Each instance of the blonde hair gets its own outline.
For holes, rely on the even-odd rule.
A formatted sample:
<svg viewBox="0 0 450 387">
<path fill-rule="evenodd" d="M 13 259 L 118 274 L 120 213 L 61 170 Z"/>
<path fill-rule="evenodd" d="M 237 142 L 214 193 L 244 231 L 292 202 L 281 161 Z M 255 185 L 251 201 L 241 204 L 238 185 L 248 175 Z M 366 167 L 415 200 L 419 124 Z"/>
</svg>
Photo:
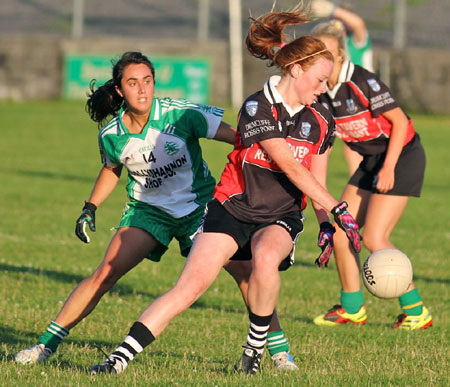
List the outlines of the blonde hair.
<svg viewBox="0 0 450 387">
<path fill-rule="evenodd" d="M 305 70 L 316 62 L 320 58 L 324 58 L 333 62 L 333 56 L 327 49 L 324 43 L 315 37 L 309 36 L 303 36 L 290 41 L 289 37 L 284 31 L 286 27 L 303 24 L 310 21 L 309 14 L 301 4 L 288 11 L 282 12 L 276 12 L 272 11 L 265 15 L 255 18 L 250 17 L 251 24 L 249 30 L 246 40 L 246 45 L 249 52 L 254 56 L 260 59 L 269 60 L 268 66 L 276 66 L 282 69 L 283 73 L 287 73 L 291 65 L 301 62 L 302 66 Z"/>
<path fill-rule="evenodd" d="M 335 39 L 338 43 L 338 47 L 343 58 L 346 58 L 347 56 L 346 32 L 344 24 L 339 20 L 333 19 L 333 20 L 316 25 L 310 33 L 315 37 L 327 37 Z"/>
</svg>

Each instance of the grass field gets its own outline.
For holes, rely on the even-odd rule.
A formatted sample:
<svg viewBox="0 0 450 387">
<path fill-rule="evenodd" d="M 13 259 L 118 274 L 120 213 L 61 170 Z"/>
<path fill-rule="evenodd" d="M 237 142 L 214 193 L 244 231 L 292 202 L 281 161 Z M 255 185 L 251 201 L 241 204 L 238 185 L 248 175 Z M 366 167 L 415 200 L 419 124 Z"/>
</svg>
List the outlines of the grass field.
<svg viewBox="0 0 450 387">
<path fill-rule="evenodd" d="M 121 386 L 177 385 L 234 386 L 297 386 L 301 385 L 370 386 L 450 385 L 449 371 L 450 299 L 449 283 L 450 229 L 449 191 L 450 187 L 450 117 L 413 115 L 427 153 L 427 170 L 422 199 L 412 199 L 393 236 L 393 242 L 413 260 L 415 282 L 433 315 L 434 328 L 418 332 L 392 331 L 391 326 L 400 311 L 397 300 L 379 300 L 364 291 L 370 319 L 364 327 L 321 328 L 312 324 L 312 318 L 339 301 L 339 286 L 334 261 L 326 270 L 318 270 L 313 263 L 319 251 L 315 244 L 318 228 L 311 211 L 307 210 L 306 228 L 297 247 L 295 266 L 281 275 L 283 283 L 278 306 L 278 311 L 300 371 L 295 373 L 276 372 L 268 356 L 264 357 L 262 374 L 251 377 L 232 374 L 231 365 L 240 357 L 248 327 L 246 311 L 236 286 L 224 272 L 193 307 L 174 320 L 166 331 L 134 361 L 123 375 L 91 377 L 88 373 L 90 366 L 105 359 L 97 346 L 108 352 L 116 347 L 145 306 L 174 283 L 184 263 L 174 243 L 160 264 L 144 262 L 121 280 L 101 302 L 96 310 L 73 330 L 54 357 L 46 364 L 26 367 L 13 363 L 15 352 L 32 345 L 58 311 L 72 288 L 98 265 L 112 235 L 111 227 L 118 224 L 125 198 L 124 177 L 116 190 L 97 212 L 97 230 L 90 245 L 83 245 L 74 235 L 75 221 L 100 169 L 96 126 L 90 122 L 81 103 L 39 102 L 23 104 L 0 103 L 0 176 L 1 180 L 0 197 L 0 354 L 2 386 L 60 385 L 69 386 L 102 385 Z M 346 181 L 346 171 L 341 152 L 341 145 L 338 140 L 332 158 L 329 179 L 329 190 L 338 197 Z M 229 145 L 204 140 L 204 154 L 215 176 L 219 176 L 225 163 Z M 236 121 L 231 114 L 226 117 L 229 122 Z"/>
</svg>

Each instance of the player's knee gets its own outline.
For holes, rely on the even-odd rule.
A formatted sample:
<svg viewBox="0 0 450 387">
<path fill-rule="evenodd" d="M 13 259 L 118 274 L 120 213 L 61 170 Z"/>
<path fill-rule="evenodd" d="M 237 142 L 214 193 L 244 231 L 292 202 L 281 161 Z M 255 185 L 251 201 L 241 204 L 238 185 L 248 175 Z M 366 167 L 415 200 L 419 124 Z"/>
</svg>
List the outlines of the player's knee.
<svg viewBox="0 0 450 387">
<path fill-rule="evenodd" d="M 185 310 L 191 306 L 209 287 L 209 283 L 201 279 L 197 279 L 191 282 L 188 286 L 177 283 L 169 292 L 173 303 L 172 307 L 180 312 Z"/>
<path fill-rule="evenodd" d="M 372 251 L 374 251 L 386 245 L 386 242 L 384 237 L 380 233 L 374 232 L 370 230 L 365 229 L 362 236 L 363 238 L 363 243 L 367 250 Z"/>
<path fill-rule="evenodd" d="M 248 282 L 249 277 L 252 269 L 252 261 L 230 261 L 226 266 L 224 266 L 225 270 L 233 277 L 236 283 L 240 284 L 244 282 Z"/>
<path fill-rule="evenodd" d="M 280 257 L 280 254 L 278 252 L 271 250 L 264 250 L 266 251 L 254 254 L 253 258 L 253 267 L 252 272 L 253 276 L 257 276 L 263 278 L 268 275 L 274 271 L 278 272 L 278 267 L 282 259 L 286 257 Z"/>
</svg>

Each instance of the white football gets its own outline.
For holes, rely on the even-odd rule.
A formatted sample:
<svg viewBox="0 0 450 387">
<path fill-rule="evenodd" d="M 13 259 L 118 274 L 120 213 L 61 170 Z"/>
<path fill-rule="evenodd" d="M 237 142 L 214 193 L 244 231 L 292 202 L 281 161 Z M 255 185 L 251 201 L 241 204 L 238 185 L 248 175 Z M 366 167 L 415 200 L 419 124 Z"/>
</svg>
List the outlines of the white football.
<svg viewBox="0 0 450 387">
<path fill-rule="evenodd" d="M 370 293 L 377 297 L 385 299 L 395 298 L 399 297 L 405 293 L 412 281 L 413 277 L 413 272 L 412 265 L 409 259 L 404 253 L 397 249 L 389 248 L 373 251 L 365 261 L 363 267 L 363 281 L 365 286 Z"/>
</svg>

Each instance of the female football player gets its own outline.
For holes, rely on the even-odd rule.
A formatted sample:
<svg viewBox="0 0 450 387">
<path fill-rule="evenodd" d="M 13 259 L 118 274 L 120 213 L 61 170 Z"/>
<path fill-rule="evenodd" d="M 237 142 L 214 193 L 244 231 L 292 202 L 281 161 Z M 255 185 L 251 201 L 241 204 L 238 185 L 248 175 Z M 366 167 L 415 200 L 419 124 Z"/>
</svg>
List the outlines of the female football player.
<svg viewBox="0 0 450 387">
<path fill-rule="evenodd" d="M 86 227 L 95 232 L 95 213 L 97 208 L 114 190 L 124 166 L 128 173 L 127 189 L 129 198 L 118 229 L 111 241 L 103 260 L 91 276 L 82 281 L 73 291 L 56 317 L 47 328 L 34 347 L 20 351 L 16 356 L 16 362 L 28 364 L 45 360 L 53 354 L 64 337 L 95 308 L 101 298 L 117 281 L 145 258 L 158 262 L 173 238 L 178 240 L 182 255 L 187 256 L 192 244 L 191 237 L 198 228 L 207 202 L 211 199 L 215 182 L 202 158 L 199 142 L 200 137 L 212 138 L 234 144 L 235 130 L 221 120 L 223 109 L 190 103 L 184 100 L 154 97 L 155 73 L 153 64 L 140 52 L 126 52 L 114 66 L 112 79 L 96 89 L 91 84 L 91 94 L 87 102 L 87 109 L 91 118 L 102 126 L 110 116 L 115 117 L 100 130 L 99 141 L 103 166 L 96 181 L 89 199 L 76 223 L 76 234 L 85 244 L 90 242 Z M 289 353 L 289 346 L 275 314 L 271 332 L 275 341 L 269 344 L 269 349 L 274 351 L 274 361 L 277 368 L 286 369 L 298 369 Z M 226 262 L 226 269 L 234 278 L 240 287 L 245 301 L 247 296 L 247 285 L 251 267 L 247 262 Z"/>
<path fill-rule="evenodd" d="M 335 19 L 331 21 L 337 28 L 341 29 L 345 39 L 346 49 L 352 63 L 359 65 L 372 72 L 373 72 L 373 52 L 368 30 L 364 19 L 350 9 L 339 6 L 328 0 L 312 0 L 311 5 L 313 16 L 320 18 L 326 18 Z M 343 146 L 343 151 L 347 164 L 350 176 L 355 172 L 362 160 L 361 155 L 347 146 Z"/>
<path fill-rule="evenodd" d="M 345 229 L 356 251 L 360 248 L 358 226 L 346 209 L 346 203 L 339 203 L 324 189 L 328 153 L 333 140 L 335 126 L 331 114 L 315 101 L 326 88 L 326 82 L 332 69 L 333 57 L 320 40 L 309 36 L 301 37 L 290 42 L 284 42 L 287 37 L 283 32 L 285 27 L 304 23 L 308 20 L 299 6 L 289 12 L 273 12 L 252 21 L 247 40 L 247 48 L 256 58 L 269 59 L 271 64 L 281 69 L 281 76 L 271 77 L 261 90 L 246 99 L 239 114 L 237 139 L 219 183 L 216 187 L 213 200 L 209 202 L 202 227 L 195 239 L 184 268 L 175 286 L 150 304 L 134 324 L 123 342 L 103 363 L 92 368 L 92 373 L 121 373 L 131 360 L 164 331 L 172 319 L 195 302 L 214 281 L 223 265 L 231 257 L 252 256 L 252 269 L 248 286 L 248 306 L 250 326 L 243 355 L 234 370 L 253 374 L 259 370 L 261 357 L 280 288 L 279 268 L 289 267 L 298 235 L 303 230 L 302 215 L 306 195 L 311 198 L 319 221 L 324 225 L 329 224 L 328 212 L 332 213 L 338 225 Z M 325 248 L 332 240 L 332 231 L 321 237 Z"/>
<path fill-rule="evenodd" d="M 420 196 L 425 167 L 425 154 L 418 135 L 414 130 L 412 122 L 397 104 L 386 85 L 381 82 L 376 75 L 347 60 L 345 56 L 344 35 L 333 23 L 323 23 L 314 28 L 313 35 L 320 39 L 334 56 L 334 68 L 328 80 L 328 91 L 320 97 L 320 102 L 332 112 L 337 126 L 337 135 L 345 141 L 349 147 L 363 156 L 363 161 L 350 179 L 341 198 L 348 203 L 350 212 L 356 215 L 357 223 L 364 227 L 363 240 L 365 247 L 371 252 L 380 249 L 394 247 L 390 240 L 390 235 L 405 209 L 410 196 Z M 325 314 L 315 318 L 314 322 L 319 325 L 334 326 L 345 323 L 364 324 L 367 319 L 360 283 L 359 266 L 359 258 L 346 241 L 345 234 L 337 230 L 334 239 L 334 248 L 337 267 L 342 288 L 341 293 L 341 305 L 336 305 Z M 393 327 L 409 330 L 426 328 L 432 325 L 432 317 L 422 300 L 417 289 L 412 283 L 406 293 L 399 298 L 402 313 Z M 328 261 L 319 259 L 317 265 L 326 265 Z"/>
</svg>

